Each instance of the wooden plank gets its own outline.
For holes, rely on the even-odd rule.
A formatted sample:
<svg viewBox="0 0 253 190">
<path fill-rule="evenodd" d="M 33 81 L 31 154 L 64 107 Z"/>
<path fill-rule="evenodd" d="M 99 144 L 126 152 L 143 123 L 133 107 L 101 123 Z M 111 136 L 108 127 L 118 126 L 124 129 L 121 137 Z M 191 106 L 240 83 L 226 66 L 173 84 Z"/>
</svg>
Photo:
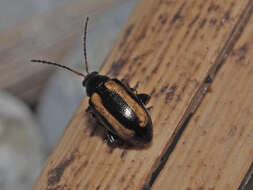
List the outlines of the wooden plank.
<svg viewBox="0 0 253 190">
<path fill-rule="evenodd" d="M 252 16 L 244 31 L 224 64 L 218 73 L 209 91 L 195 114 L 189 123 L 182 137 L 178 142 L 176 147 L 154 184 L 152 189 L 169 189 L 173 190 L 186 189 L 206 189 L 225 190 L 223 189 L 235 190 L 239 187 L 243 179 L 253 162 L 253 90 L 252 86 L 253 82 L 253 18 Z"/>
<path fill-rule="evenodd" d="M 212 66 L 217 65 L 216 60 L 228 42 L 230 43 L 231 35 L 250 1 L 210 1 L 202 0 L 168 1 L 142 0 L 125 27 L 123 32 L 106 61 L 101 73 L 114 77 L 127 78 L 132 86 L 139 81 L 140 87 L 137 92 L 144 92 L 153 95 L 149 104 L 154 106 L 151 112 L 154 128 L 154 136 L 153 143 L 145 149 L 123 149 L 119 148 L 111 149 L 103 140 L 103 130 L 91 131 L 95 124 L 88 119 L 88 114 L 84 112 L 88 105 L 85 97 L 59 142 L 36 183 L 33 189 L 134 189 L 139 189 L 145 186 L 149 181 L 153 171 L 159 166 L 161 159 L 172 141 L 173 134 L 185 119 L 193 98 L 200 88 Z"/>
<path fill-rule="evenodd" d="M 38 66 L 34 67 L 30 64 L 28 64 L 30 59 L 39 57 L 52 60 L 58 62 L 65 57 L 68 51 L 76 46 L 77 41 L 81 41 L 82 37 L 82 27 L 84 16 L 92 13 L 93 17 L 92 16 L 93 21 L 90 25 L 90 28 L 96 21 L 96 16 L 93 11 L 101 11 L 113 3 L 115 3 L 115 0 L 109 0 L 103 1 L 95 0 L 87 0 L 85 1 L 77 1 L 59 6 L 52 10 L 37 16 L 24 23 L 20 23 L 14 28 L 12 28 L 7 31 L 1 31 L 0 36 L 0 74 L 0 88 L 7 90 L 13 94 L 29 102 L 33 102 L 39 94 L 42 87 L 53 70 L 49 67 Z"/>
</svg>

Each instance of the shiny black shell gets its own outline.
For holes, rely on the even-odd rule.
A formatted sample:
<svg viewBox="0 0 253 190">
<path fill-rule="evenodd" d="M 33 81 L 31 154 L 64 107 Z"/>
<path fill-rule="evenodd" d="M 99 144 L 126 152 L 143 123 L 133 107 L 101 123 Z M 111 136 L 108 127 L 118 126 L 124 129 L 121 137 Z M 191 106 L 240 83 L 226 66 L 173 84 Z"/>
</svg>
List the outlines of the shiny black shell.
<svg viewBox="0 0 253 190">
<path fill-rule="evenodd" d="M 138 145 L 144 145 L 149 144 L 152 140 L 153 132 L 152 127 L 152 123 L 151 118 L 145 106 L 146 100 L 149 96 L 145 94 L 137 94 L 127 85 L 116 79 L 112 79 L 106 76 L 100 75 L 96 72 L 92 72 L 85 78 L 83 82 L 83 86 L 86 87 L 87 94 L 90 98 L 89 100 L 90 110 L 98 121 L 101 124 L 107 129 L 109 133 L 131 144 Z"/>
</svg>

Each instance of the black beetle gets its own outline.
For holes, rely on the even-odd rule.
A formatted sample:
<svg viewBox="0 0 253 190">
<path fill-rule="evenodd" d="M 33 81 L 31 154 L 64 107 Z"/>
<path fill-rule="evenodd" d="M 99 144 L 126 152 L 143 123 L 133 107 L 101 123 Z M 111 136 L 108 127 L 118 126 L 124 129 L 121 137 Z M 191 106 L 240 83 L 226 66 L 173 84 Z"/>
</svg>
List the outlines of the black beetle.
<svg viewBox="0 0 253 190">
<path fill-rule="evenodd" d="M 117 79 L 112 79 L 104 75 L 100 75 L 96 72 L 88 73 L 88 65 L 86 51 L 86 37 L 88 21 L 88 17 L 85 22 L 84 37 L 84 52 L 85 64 L 87 75 L 85 75 L 70 68 L 59 64 L 47 61 L 41 60 L 31 60 L 31 62 L 41 63 L 48 64 L 60 67 L 71 71 L 78 75 L 84 77 L 83 85 L 86 89 L 87 95 L 90 97 L 89 102 L 89 108 L 87 109 L 108 132 L 107 136 L 110 143 L 117 143 L 121 140 L 130 144 L 139 146 L 143 146 L 149 144 L 152 140 L 153 133 L 152 126 L 152 121 L 147 109 L 145 108 L 145 104 L 150 100 L 150 96 L 146 94 L 137 94 L 135 89 L 129 87 L 127 83 L 120 81 Z"/>
</svg>

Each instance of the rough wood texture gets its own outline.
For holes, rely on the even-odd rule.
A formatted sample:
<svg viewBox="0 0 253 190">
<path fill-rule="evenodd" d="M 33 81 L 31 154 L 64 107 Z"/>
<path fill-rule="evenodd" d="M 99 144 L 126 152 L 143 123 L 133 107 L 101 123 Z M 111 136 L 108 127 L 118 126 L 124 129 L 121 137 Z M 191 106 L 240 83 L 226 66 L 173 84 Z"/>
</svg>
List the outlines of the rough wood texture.
<svg viewBox="0 0 253 190">
<path fill-rule="evenodd" d="M 169 189 L 173 190 L 182 189 L 216 189 L 230 189 L 228 190 L 238 189 L 244 177 L 251 165 L 253 161 L 253 90 L 252 86 L 253 82 L 253 17 L 251 19 L 232 51 L 217 75 L 211 87 L 197 111 L 187 126 L 174 151 L 168 160 L 164 168 L 155 182 L 153 189 Z"/>
<path fill-rule="evenodd" d="M 240 30 L 246 22 L 250 1 L 210 1 L 202 0 L 168 1 L 143 0 L 137 8 L 125 27 L 123 32 L 106 61 L 101 73 L 109 76 L 128 79 L 132 86 L 139 82 L 141 87 L 137 91 L 152 94 L 150 104 L 154 107 L 151 112 L 154 128 L 154 136 L 153 143 L 145 149 L 122 149 L 118 148 L 112 149 L 103 141 L 103 131 L 99 130 L 92 131 L 95 125 L 88 119 L 88 115 L 85 111 L 88 105 L 86 97 L 84 99 L 64 133 L 53 153 L 49 158 L 44 169 L 34 187 L 35 190 L 42 189 L 92 189 L 134 189 L 149 188 L 154 182 L 167 154 L 170 150 L 169 146 L 176 142 L 174 138 L 184 122 L 195 109 L 205 91 L 204 84 L 209 83 L 208 74 L 214 75 L 216 70 L 221 63 L 221 55 L 225 56 L 230 50 L 240 33 Z M 248 165 L 246 163 L 237 181 L 231 181 L 230 176 L 222 176 L 223 183 L 233 183 L 232 187 L 236 187 Z M 178 160 L 182 160 L 188 155 L 197 148 L 186 146 L 180 149 L 184 157 Z M 162 183 L 155 183 L 157 186 L 165 184 L 167 173 L 162 175 L 158 175 L 158 179 Z M 178 189 L 185 189 L 186 185 L 181 178 L 175 185 Z M 178 171 L 174 170 L 168 174 L 178 179 Z M 201 139 L 208 145 L 212 144 L 211 137 L 207 142 L 203 140 L 209 135 L 205 134 Z M 233 143 L 242 129 L 235 129 Z M 204 117 L 213 107 L 206 104 L 207 112 L 202 111 Z M 239 86 L 233 93 L 239 92 L 244 86 Z M 213 117 L 217 114 L 217 119 L 221 117 L 221 113 L 213 113 Z M 236 120 L 235 116 L 238 110 L 231 112 Z M 192 130 L 190 126 L 184 125 L 187 130 Z M 236 85 L 238 79 L 234 79 L 232 84 Z M 221 129 L 222 134 L 229 128 Z M 205 152 L 210 153 L 206 150 L 202 150 L 203 158 Z M 218 178 L 213 179 L 210 183 L 218 181 Z M 226 97 L 220 94 L 221 101 Z M 235 148 L 245 145 L 240 143 Z M 225 161 L 222 156 L 218 161 Z M 195 170 L 200 166 L 195 163 Z M 169 189 L 167 184 L 163 189 Z M 245 104 L 239 106 L 244 109 Z M 225 88 L 222 85 L 216 88 Z M 193 119 L 190 125 L 195 124 Z M 247 126 L 243 129 L 250 130 Z M 249 131 L 242 134 L 248 135 Z M 218 140 L 226 141 L 217 137 Z M 228 148 L 233 146 L 229 143 Z M 182 179 L 185 174 L 181 173 Z M 191 182 L 194 183 L 194 177 Z M 208 96 L 212 96 L 211 92 Z M 177 156 L 181 156 L 179 152 Z M 247 117 L 250 117 L 250 112 Z"/>
<path fill-rule="evenodd" d="M 52 69 L 49 67 L 38 66 L 34 67 L 30 64 L 28 64 L 30 59 L 41 57 L 39 58 L 49 59 L 58 62 L 66 56 L 66 54 L 70 49 L 74 47 L 78 40 L 82 39 L 82 29 L 83 17 L 99 9 L 103 9 L 116 0 L 108 0 L 102 2 L 98 0 L 87 0 L 63 5 L 43 14 L 31 19 L 25 23 L 19 23 L 19 25 L 7 31 L 1 31 L 0 36 L 0 83 L 0 88 L 7 90 L 13 94 L 29 102 L 33 102 L 36 98 L 50 74 Z M 93 15 L 93 25 L 96 20 Z"/>
</svg>

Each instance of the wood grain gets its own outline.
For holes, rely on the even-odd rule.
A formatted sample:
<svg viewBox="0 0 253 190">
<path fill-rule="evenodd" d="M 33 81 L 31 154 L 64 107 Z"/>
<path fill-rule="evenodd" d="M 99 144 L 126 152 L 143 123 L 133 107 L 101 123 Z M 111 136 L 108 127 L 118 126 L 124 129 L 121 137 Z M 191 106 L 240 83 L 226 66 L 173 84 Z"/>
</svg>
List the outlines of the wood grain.
<svg viewBox="0 0 253 190">
<path fill-rule="evenodd" d="M 37 16 L 25 22 L 19 24 L 14 28 L 12 28 L 7 31 L 1 31 L 0 36 L 0 84 L 0 88 L 6 90 L 28 102 L 33 102 L 37 98 L 49 76 L 53 70 L 49 67 L 45 67 L 36 65 L 28 64 L 31 59 L 36 58 L 48 59 L 59 63 L 67 54 L 70 50 L 76 46 L 77 41 L 81 41 L 83 30 L 82 28 L 84 15 L 85 16 L 92 13 L 93 22 L 89 25 L 89 29 L 95 23 L 97 15 L 94 14 L 94 11 L 101 11 L 116 1 L 114 0 L 109 0 L 103 1 L 95 0 L 87 0 L 85 1 L 77 1 L 59 6 L 52 10 Z"/>
<path fill-rule="evenodd" d="M 202 88 L 211 69 L 221 64 L 216 61 L 221 53 L 226 54 L 223 50 L 227 46 L 233 44 L 231 39 L 236 28 L 248 6 L 250 1 L 211 1 L 201 0 L 169 1 L 143 0 L 130 18 L 121 35 L 104 64 L 101 73 L 114 77 L 127 79 L 133 87 L 138 81 L 140 85 L 138 92 L 150 93 L 152 97 L 150 103 L 153 107 L 151 112 L 154 128 L 154 136 L 153 143 L 145 149 L 131 149 L 111 148 L 103 141 L 103 132 L 99 130 L 93 131 L 95 124 L 88 119 L 88 115 L 85 111 L 88 105 L 86 97 L 70 122 L 57 146 L 47 162 L 45 167 L 35 185 L 33 189 L 87 189 L 135 189 L 148 188 L 154 172 L 160 165 L 169 146 L 173 141 L 176 131 L 180 128 L 190 112 L 189 107 L 194 110 L 191 104 L 195 96 Z M 172 175 L 177 176 L 176 170 Z"/>
<path fill-rule="evenodd" d="M 250 21 L 224 64 L 218 73 L 206 96 L 195 114 L 189 123 L 182 137 L 177 144 L 177 146 L 167 162 L 164 168 L 152 187 L 155 189 L 169 189 L 173 190 L 186 189 L 213 189 L 217 190 L 230 189 L 228 190 L 238 189 L 245 175 L 253 162 L 253 90 L 252 86 L 253 82 L 253 16 Z"/>
</svg>

